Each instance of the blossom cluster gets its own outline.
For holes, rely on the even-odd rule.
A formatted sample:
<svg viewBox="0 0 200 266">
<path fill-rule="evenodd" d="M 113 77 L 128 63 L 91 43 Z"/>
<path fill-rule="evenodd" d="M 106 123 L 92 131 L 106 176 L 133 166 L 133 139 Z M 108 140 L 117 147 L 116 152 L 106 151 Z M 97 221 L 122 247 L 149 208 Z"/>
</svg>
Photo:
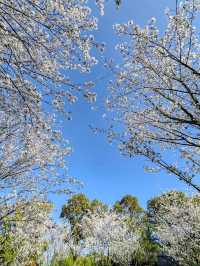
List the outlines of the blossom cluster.
<svg viewBox="0 0 200 266">
<path fill-rule="evenodd" d="M 199 30 L 195 26 L 198 22 L 200 7 L 198 0 L 185 0 L 177 3 L 176 12 L 166 10 L 166 14 L 168 21 L 165 31 L 163 33 L 159 31 L 155 18 L 152 18 L 147 25 L 143 28 L 131 21 L 123 24 L 118 24 L 114 26 L 115 30 L 122 40 L 116 47 L 123 59 L 123 63 L 116 68 L 114 81 L 110 85 L 110 96 L 108 97 L 109 105 L 109 111 L 113 111 L 115 122 L 124 124 L 123 130 L 117 131 L 120 141 L 120 147 L 121 152 L 127 155 L 142 155 L 148 158 L 159 167 L 163 168 L 169 172 L 174 174 L 181 180 L 189 184 L 198 191 L 200 191 L 199 187 L 194 178 L 200 171 L 199 127 L 200 123 L 199 117 L 200 113 L 200 99 L 199 95 L 200 85 L 200 47 Z"/>
<path fill-rule="evenodd" d="M 131 230 L 127 222 L 127 217 L 119 215 L 111 211 L 109 211 L 102 214 L 98 214 L 94 213 L 89 216 L 84 218 L 81 224 L 81 226 L 85 239 L 85 243 L 86 247 L 91 253 L 95 253 L 100 254 L 106 256 L 110 258 L 117 263 L 119 263 L 122 265 L 129 265 L 133 259 L 135 251 L 139 248 L 139 236 L 140 238 L 139 229 L 138 232 L 135 228 L 135 231 Z"/>
<path fill-rule="evenodd" d="M 155 231 L 162 246 L 164 250 L 168 255 L 172 257 L 178 262 L 182 265 L 198 265 L 200 262 L 199 252 L 200 240 L 200 234 L 199 236 L 200 228 L 200 197 L 195 195 L 191 197 L 177 197 L 177 194 L 173 193 L 169 193 L 167 197 L 163 197 L 163 201 L 159 201 L 159 207 L 155 213 L 154 217 L 155 227 Z"/>
<path fill-rule="evenodd" d="M 8 201 L 31 198 L 37 194 L 44 194 L 50 192 L 70 192 L 72 178 L 68 178 L 67 165 L 67 159 L 72 150 L 68 142 L 62 135 L 62 121 L 66 115 L 69 120 L 68 104 L 77 102 L 77 93 L 81 93 L 90 102 L 96 99 L 95 93 L 91 91 L 93 85 L 90 81 L 82 85 L 74 83 L 69 77 L 71 71 L 88 72 L 97 62 L 91 52 L 94 45 L 93 31 L 97 29 L 98 21 L 92 14 L 91 9 L 85 0 L 74 0 L 70 1 L 60 0 L 43 1 L 39 0 L 25 1 L 18 1 L 10 0 L 0 2 L 0 33 L 1 37 L 0 50 L 1 71 L 0 76 L 0 183 L 1 192 L 0 205 Z"/>
</svg>

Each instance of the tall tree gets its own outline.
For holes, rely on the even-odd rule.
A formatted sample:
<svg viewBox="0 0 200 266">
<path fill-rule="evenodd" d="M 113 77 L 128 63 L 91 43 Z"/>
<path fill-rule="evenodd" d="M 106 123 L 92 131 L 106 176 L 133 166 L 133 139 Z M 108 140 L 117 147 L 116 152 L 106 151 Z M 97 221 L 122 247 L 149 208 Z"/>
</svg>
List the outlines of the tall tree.
<svg viewBox="0 0 200 266">
<path fill-rule="evenodd" d="M 85 194 L 79 193 L 81 194 L 76 194 L 69 199 L 67 203 L 62 207 L 61 216 L 63 218 L 67 221 L 68 221 L 71 227 L 72 233 L 77 241 L 81 240 L 83 236 L 82 235 L 82 230 L 80 226 L 80 224 L 83 218 L 91 213 L 101 213 L 106 211 L 107 210 L 107 206 L 100 201 L 98 200 L 94 200 L 90 201 Z"/>
<path fill-rule="evenodd" d="M 98 47 L 90 33 L 97 28 L 97 19 L 92 16 L 90 8 L 86 5 L 87 1 L 71 0 L 73 1 L 57 0 L 44 1 L 40 0 L 0 1 L 0 130 L 0 146 L 1 150 L 0 157 L 0 205 L 5 206 L 5 201 L 12 201 L 21 197 L 22 201 L 38 194 L 50 192 L 69 192 L 70 184 L 74 182 L 74 178 L 67 178 L 66 160 L 71 151 L 68 142 L 62 137 L 60 123 L 64 115 L 69 117 L 67 105 L 77 101 L 76 92 L 82 93 L 87 100 L 95 100 L 95 94 L 90 91 L 92 83 L 88 82 L 82 85 L 86 89 L 81 91 L 81 85 L 74 82 L 69 77 L 71 71 L 76 71 L 86 73 L 90 71 L 91 67 L 98 62 L 91 54 L 92 47 Z"/>
<path fill-rule="evenodd" d="M 140 214 L 144 211 L 143 210 L 140 206 L 137 198 L 131 195 L 125 195 L 120 201 L 116 201 L 113 207 L 114 211 L 116 211 L 116 212 L 128 215 L 131 217 L 133 217 L 138 214 Z"/>
<path fill-rule="evenodd" d="M 198 181 L 195 177 L 199 176 L 200 168 L 199 147 L 200 111 L 200 66 L 200 43 L 198 27 L 195 27 L 200 10 L 199 1 L 193 0 L 176 1 L 175 12 L 169 10 L 165 11 L 168 21 L 165 31 L 160 32 L 156 24 L 156 19 L 152 18 L 146 27 L 142 28 L 130 21 L 125 24 L 116 24 L 115 28 L 122 41 L 117 47 L 123 58 L 123 64 L 117 69 L 113 69 L 117 80 L 110 85 L 111 94 L 107 102 L 109 108 L 114 111 L 115 120 L 124 124 L 124 131 L 120 132 L 111 132 L 109 136 L 117 136 L 120 142 L 120 149 L 122 153 L 132 156 L 139 155 L 144 156 L 157 166 L 155 170 L 164 169 L 168 172 L 174 174 L 181 180 L 199 192 L 200 188 Z"/>
<path fill-rule="evenodd" d="M 81 225 L 85 239 L 86 247 L 91 253 L 94 253 L 101 257 L 107 258 L 107 263 L 104 265 L 115 265 L 114 263 L 121 266 L 122 265 L 126 266 L 131 265 L 134 256 L 136 251 L 139 247 L 139 242 L 140 232 L 136 226 L 134 231 L 128 229 L 130 229 L 127 223 L 127 219 L 126 215 L 120 215 L 115 213 L 117 212 L 108 211 L 101 215 L 94 213 L 88 216 L 83 218 Z"/>
<path fill-rule="evenodd" d="M 18 202 L 13 205 L 16 205 L 12 207 L 13 212 L 8 216 L 4 217 L 1 222 L 0 233 L 0 265 L 20 265 L 25 266 L 30 265 L 36 263 L 40 264 L 43 258 L 43 254 L 45 250 L 48 246 L 46 239 L 49 232 L 55 226 L 50 216 L 50 213 L 52 208 L 52 204 L 38 200 L 39 199 L 35 199 L 30 202 Z"/>
<path fill-rule="evenodd" d="M 151 219 L 155 225 L 154 230 L 154 234 L 156 234 L 164 252 L 168 255 L 172 256 L 177 262 L 184 266 L 189 265 L 195 266 L 199 265 L 200 261 L 199 252 L 199 244 L 200 246 L 199 237 L 199 228 L 200 206 L 199 196 L 188 197 L 180 192 L 173 191 L 164 194 L 154 199 L 149 202 L 148 207 L 150 213 Z"/>
</svg>

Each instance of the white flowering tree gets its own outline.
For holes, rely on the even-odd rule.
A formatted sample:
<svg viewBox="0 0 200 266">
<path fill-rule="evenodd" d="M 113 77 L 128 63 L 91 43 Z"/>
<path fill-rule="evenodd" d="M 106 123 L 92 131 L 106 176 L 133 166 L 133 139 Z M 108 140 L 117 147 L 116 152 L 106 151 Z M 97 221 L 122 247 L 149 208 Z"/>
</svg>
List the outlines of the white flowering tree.
<svg viewBox="0 0 200 266">
<path fill-rule="evenodd" d="M 80 256 L 85 247 L 83 243 L 78 243 L 75 239 L 71 229 L 70 226 L 62 223 L 54 223 L 46 234 L 45 237 L 46 242 L 48 243 L 46 251 L 43 254 L 43 258 L 46 264 L 47 265 L 51 265 L 53 262 L 62 260 L 68 257 L 70 258 L 70 257 L 75 260 L 78 256 Z"/>
<path fill-rule="evenodd" d="M 116 79 L 110 87 L 111 94 L 107 101 L 108 108 L 114 112 L 114 120 L 123 124 L 123 132 L 117 136 L 120 141 L 120 149 L 123 153 L 131 156 L 140 155 L 144 156 L 156 165 L 158 169 L 162 168 L 173 174 L 199 192 L 200 192 L 199 182 L 194 178 L 200 173 L 200 140 L 199 136 L 200 122 L 199 118 L 200 112 L 200 99 L 199 95 L 200 85 L 200 48 L 199 29 L 197 19 L 199 17 L 200 5 L 200 0 L 185 0 L 181 1 L 177 1 L 173 11 L 167 9 L 166 14 L 168 22 L 165 30 L 160 32 L 156 24 L 156 19 L 152 18 L 146 27 L 142 28 L 131 21 L 125 24 L 116 24 L 115 28 L 122 41 L 117 47 L 123 58 L 123 63 L 115 69 Z M 116 137 L 116 132 L 112 132 L 108 135 Z"/>
<path fill-rule="evenodd" d="M 35 199 L 30 202 L 29 201 L 23 202 L 18 202 L 10 208 L 16 211 L 6 217 L 1 221 L 0 234 L 0 261 L 1 265 L 14 265 L 18 266 L 28 265 L 34 262 L 39 262 L 43 255 L 44 251 L 48 248 L 49 242 L 47 242 L 47 237 L 48 233 L 52 231 L 54 227 L 54 224 L 50 216 L 52 205 L 48 203 L 42 201 Z"/>
<path fill-rule="evenodd" d="M 85 241 L 84 239 L 86 249 L 90 252 L 104 256 L 113 261 L 121 265 L 129 265 L 133 259 L 135 253 L 139 246 L 139 232 L 138 228 L 135 228 L 135 231 L 131 230 L 127 223 L 126 216 L 121 216 L 113 212 L 108 212 L 101 214 L 91 214 L 91 216 L 83 218 L 83 220 L 81 224 L 83 232 L 85 236 Z"/>
<path fill-rule="evenodd" d="M 183 193 L 171 192 L 163 195 L 153 200 L 150 205 L 154 207 L 153 218 L 155 225 L 155 235 L 156 233 L 160 243 L 164 249 L 164 253 L 165 252 L 176 260 L 179 264 L 184 266 L 188 265 L 195 266 L 199 265 L 200 261 L 200 255 L 199 257 L 200 247 L 200 198 L 196 196 L 189 198 L 183 195 Z"/>
<path fill-rule="evenodd" d="M 60 131 L 62 126 L 58 121 L 58 113 L 60 122 L 65 114 L 69 119 L 67 106 L 71 103 L 75 103 L 77 99 L 77 92 L 82 94 L 89 101 L 95 100 L 95 94 L 89 89 L 93 86 L 93 82 L 86 82 L 82 86 L 70 80 L 70 71 L 77 71 L 87 73 L 98 61 L 90 54 L 92 47 L 100 47 L 95 43 L 92 33 L 97 27 L 97 19 L 91 15 L 91 10 L 84 0 L 56 0 L 44 1 L 40 0 L 0 1 L 0 115 L 0 205 L 4 206 L 7 201 L 12 202 L 20 198 L 30 198 L 38 194 L 44 194 L 48 192 L 69 192 L 70 183 L 74 183 L 74 178 L 67 178 L 66 159 L 71 152 L 68 142 L 62 136 Z M 103 1 L 95 1 L 102 13 L 103 7 Z M 12 211 L 8 209 L 7 215 Z M 11 203 L 6 206 L 13 206 Z"/>
</svg>

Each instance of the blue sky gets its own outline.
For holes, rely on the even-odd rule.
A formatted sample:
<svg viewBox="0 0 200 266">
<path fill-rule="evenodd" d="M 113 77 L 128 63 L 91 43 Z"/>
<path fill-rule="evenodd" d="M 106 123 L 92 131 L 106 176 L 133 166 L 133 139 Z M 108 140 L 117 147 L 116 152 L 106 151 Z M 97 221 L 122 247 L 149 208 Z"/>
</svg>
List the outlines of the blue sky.
<svg viewBox="0 0 200 266">
<path fill-rule="evenodd" d="M 103 111 L 103 102 L 106 95 L 106 83 L 110 77 L 110 73 L 106 73 L 101 66 L 97 66 L 90 75 L 91 80 L 104 75 L 108 78 L 98 81 L 96 90 L 98 95 L 95 111 L 91 111 L 91 106 L 81 99 L 78 103 L 71 108 L 73 120 L 65 123 L 64 132 L 64 136 L 70 140 L 73 148 L 73 154 L 69 159 L 69 171 L 70 175 L 77 177 L 84 182 L 84 188 L 80 191 L 85 193 L 92 199 L 97 198 L 110 205 L 111 204 L 126 194 L 131 194 L 138 197 L 140 204 L 145 208 L 147 200 L 164 191 L 172 189 L 180 189 L 186 191 L 188 188 L 173 176 L 162 173 L 151 174 L 144 171 L 143 167 L 147 162 L 142 158 L 125 158 L 120 154 L 115 145 L 110 145 L 103 134 L 94 135 L 89 126 L 100 127 L 104 126 L 104 122 L 102 118 Z M 161 31 L 164 30 L 166 19 L 164 15 L 164 10 L 167 6 L 175 8 L 175 0 L 123 0 L 120 9 L 116 10 L 112 0 L 106 1 L 105 12 L 105 16 L 100 18 L 100 23 L 99 30 L 94 34 L 99 41 L 104 41 L 107 45 L 107 49 L 106 56 L 113 58 L 118 62 L 119 58 L 114 50 L 114 47 L 118 40 L 112 28 L 112 24 L 126 22 L 131 19 L 142 26 L 153 16 L 157 18 L 157 21 Z M 54 199 L 59 214 L 60 208 L 64 202 L 64 198 Z M 75 75 L 76 81 L 81 78 L 79 74 Z"/>
</svg>

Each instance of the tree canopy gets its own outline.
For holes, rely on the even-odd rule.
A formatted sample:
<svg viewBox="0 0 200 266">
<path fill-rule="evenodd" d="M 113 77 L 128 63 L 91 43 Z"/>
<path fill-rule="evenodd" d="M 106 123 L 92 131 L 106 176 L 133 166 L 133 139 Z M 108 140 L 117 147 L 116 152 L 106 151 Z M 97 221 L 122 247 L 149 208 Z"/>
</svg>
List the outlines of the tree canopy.
<svg viewBox="0 0 200 266">
<path fill-rule="evenodd" d="M 165 13 L 167 19 L 165 29 L 160 31 L 155 17 L 150 19 L 146 26 L 141 27 L 132 21 L 114 25 L 116 37 L 120 37 L 120 42 L 115 47 L 123 59 L 113 63 L 113 58 L 107 59 L 104 52 L 106 44 L 98 42 L 99 22 L 105 11 L 105 0 L 0 0 L 0 265 L 5 266 L 58 266 L 62 265 L 115 266 L 124 266 L 139 265 L 158 266 L 160 257 L 164 256 L 168 264 L 172 261 L 181 266 L 200 266 L 200 179 L 200 36 L 199 32 L 200 0 L 191 0 L 175 1 L 173 10 L 167 9 Z M 108 83 L 105 98 L 106 117 L 110 128 L 102 131 L 107 133 L 109 140 L 115 140 L 121 153 L 126 156 L 144 156 L 150 163 L 149 172 L 164 170 L 182 181 L 197 193 L 191 195 L 175 190 L 164 193 L 148 201 L 146 210 L 141 207 L 137 198 L 131 195 L 126 195 L 110 206 L 97 199 L 90 200 L 85 194 L 73 191 L 80 182 L 68 173 L 68 156 L 72 154 L 72 149 L 66 137 L 65 124 L 71 117 L 70 105 L 75 104 L 80 97 L 94 105 L 99 91 L 96 81 L 102 79 L 101 75 L 95 77 L 88 75 L 93 69 L 97 73 L 96 64 L 105 67 L 104 71 L 111 71 L 112 78 Z M 49 201 L 54 194 L 65 194 L 68 198 L 61 211 L 59 222 L 55 221 L 52 212 L 53 204 Z M 112 1 L 117 8 L 122 4 L 121 0 Z"/>
<path fill-rule="evenodd" d="M 125 195 L 121 200 L 116 202 L 113 207 L 114 211 L 121 213 L 127 214 L 128 215 L 132 217 L 136 214 L 142 213 L 143 211 L 143 210 L 140 206 L 137 198 L 131 195 Z"/>
<path fill-rule="evenodd" d="M 80 194 L 76 194 L 70 198 L 67 202 L 62 208 L 61 214 L 60 216 L 70 223 L 72 230 L 73 233 L 77 239 L 77 241 L 81 240 L 83 236 L 82 235 L 82 231 L 79 225 L 80 225 L 81 222 L 83 218 L 91 213 L 101 213 L 107 210 L 107 206 L 100 201 L 95 199 L 95 200 L 90 201 L 85 194 L 81 193 Z"/>
<path fill-rule="evenodd" d="M 198 182 L 196 178 L 199 173 L 199 83 L 200 72 L 199 67 L 199 32 L 198 27 L 195 27 L 200 12 L 199 5 L 199 1 L 193 0 L 188 1 L 176 1 L 176 11 L 166 10 L 167 24 L 165 30 L 160 32 L 156 22 L 156 18 L 152 18 L 146 26 L 142 28 L 131 20 L 127 23 L 115 25 L 116 33 L 121 39 L 121 43 L 117 45 L 117 49 L 122 57 L 123 63 L 114 70 L 115 79 L 110 85 L 110 94 L 107 101 L 108 109 L 114 112 L 114 120 L 122 124 L 124 130 L 119 133 L 119 131 L 114 132 L 113 126 L 109 135 L 118 138 L 121 152 L 126 155 L 134 156 L 138 155 L 143 156 L 155 164 L 150 170 L 155 171 L 160 169 L 164 169 L 199 192 L 200 190 Z"/>
</svg>

